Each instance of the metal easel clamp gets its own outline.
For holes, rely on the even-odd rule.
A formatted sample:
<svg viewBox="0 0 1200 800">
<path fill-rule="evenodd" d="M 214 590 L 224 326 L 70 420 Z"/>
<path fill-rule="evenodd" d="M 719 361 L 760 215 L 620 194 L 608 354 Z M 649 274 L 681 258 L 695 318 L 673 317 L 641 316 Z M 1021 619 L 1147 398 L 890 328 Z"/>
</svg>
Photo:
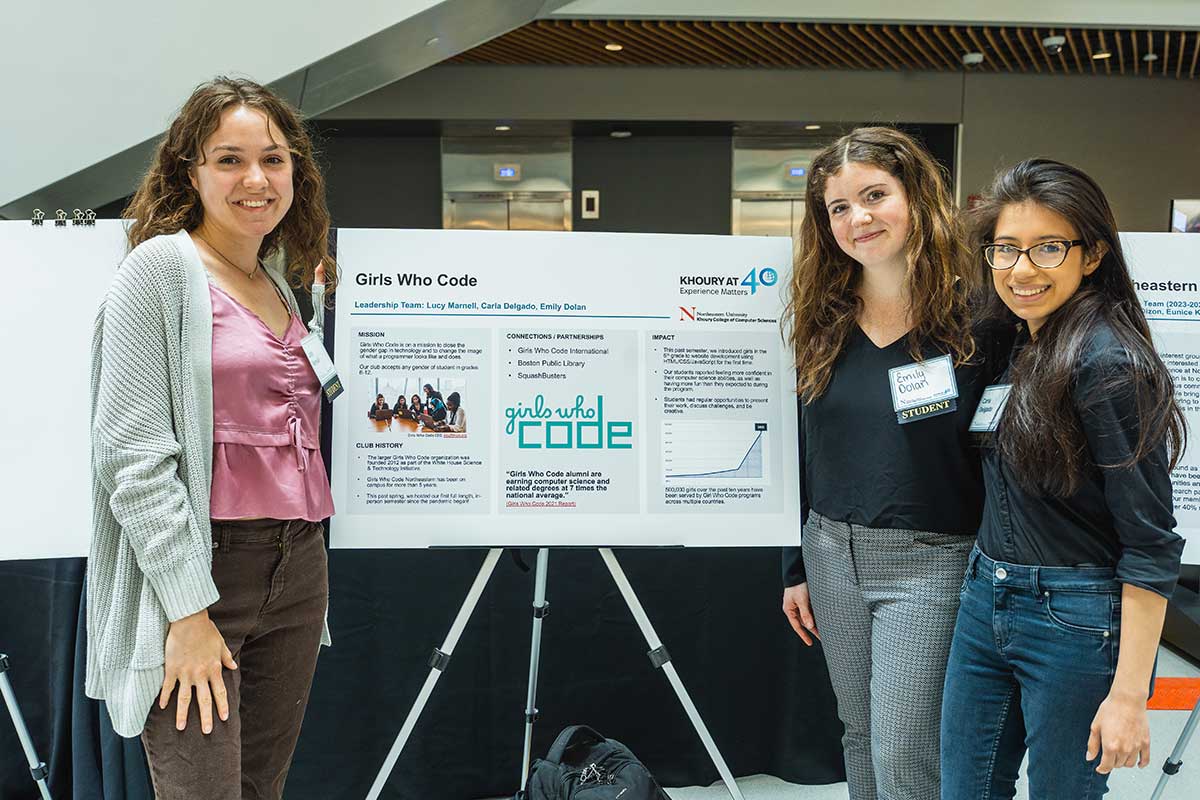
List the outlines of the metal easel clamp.
<svg viewBox="0 0 1200 800">
<path fill-rule="evenodd" d="M 0 673 L 6 672 L 10 667 L 8 658 L 6 654 L 0 654 Z"/>
<path fill-rule="evenodd" d="M 526 723 L 531 724 L 536 722 L 540 717 L 540 710 L 535 708 L 532 712 L 526 712 L 525 717 Z"/>
<path fill-rule="evenodd" d="M 550 604 L 545 602 L 542 606 L 533 606 L 533 615 L 535 619 L 542 619 L 549 615 L 550 611 Z"/>
<path fill-rule="evenodd" d="M 39 762 L 38 765 L 30 769 L 34 781 L 37 782 L 44 780 L 48 777 L 48 768 L 45 762 Z"/>
<path fill-rule="evenodd" d="M 664 644 L 659 647 L 648 652 L 648 656 L 654 668 L 660 668 L 670 662 L 671 658 Z"/>
<path fill-rule="evenodd" d="M 444 671 L 450 662 L 451 654 L 446 653 L 439 648 L 435 647 L 432 653 L 428 663 L 431 668 L 440 671 Z"/>
<path fill-rule="evenodd" d="M 1166 775 L 1174 775 L 1180 771 L 1183 761 L 1173 762 L 1168 758 L 1164 764 L 1162 770 Z"/>
</svg>

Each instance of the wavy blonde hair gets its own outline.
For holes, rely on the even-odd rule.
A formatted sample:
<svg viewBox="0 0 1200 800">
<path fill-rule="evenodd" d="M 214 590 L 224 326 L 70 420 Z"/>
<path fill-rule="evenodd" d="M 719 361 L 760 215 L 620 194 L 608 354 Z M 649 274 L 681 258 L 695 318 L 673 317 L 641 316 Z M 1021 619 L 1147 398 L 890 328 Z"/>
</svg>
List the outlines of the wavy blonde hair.
<svg viewBox="0 0 1200 800">
<path fill-rule="evenodd" d="M 797 391 L 806 403 L 822 395 L 829 383 L 834 365 L 857 321 L 863 305 L 857 291 L 863 268 L 839 248 L 832 231 L 824 198 L 827 181 L 849 163 L 860 163 L 883 169 L 898 180 L 907 195 L 910 229 L 905 244 L 907 267 L 905 280 L 911 304 L 912 328 L 907 337 L 909 354 L 920 361 L 922 344 L 928 341 L 952 356 L 957 365 L 973 359 L 975 352 L 968 307 L 980 281 L 967 246 L 965 234 L 947 185 L 947 175 L 926 150 L 901 131 L 883 126 L 855 129 L 820 152 L 812 161 L 806 193 L 806 204 L 784 318 L 785 335 L 793 349 L 797 371 Z"/>
<path fill-rule="evenodd" d="M 294 288 L 310 287 L 317 263 L 324 262 L 327 295 L 331 297 L 337 282 L 337 266 L 328 249 L 330 218 L 325 199 L 325 181 L 317 163 L 314 145 L 297 110 L 270 90 L 250 80 L 220 76 L 197 87 L 183 106 L 158 145 L 150 166 L 121 216 L 134 220 L 127 233 L 130 249 L 154 236 L 197 229 L 204 217 L 200 197 L 188 178 L 192 165 L 204 163 L 202 145 L 218 128 L 222 114 L 231 107 L 242 106 L 262 111 L 285 138 L 293 160 L 293 202 L 282 221 L 264 238 L 258 257 L 267 258 L 282 252 L 286 260 L 285 275 Z"/>
</svg>

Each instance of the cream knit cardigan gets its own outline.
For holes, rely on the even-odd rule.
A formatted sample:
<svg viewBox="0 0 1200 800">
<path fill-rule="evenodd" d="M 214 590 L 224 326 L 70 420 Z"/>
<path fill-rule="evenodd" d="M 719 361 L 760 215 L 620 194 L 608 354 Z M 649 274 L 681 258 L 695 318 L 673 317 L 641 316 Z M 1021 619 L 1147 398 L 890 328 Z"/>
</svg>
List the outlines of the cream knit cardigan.
<svg viewBox="0 0 1200 800">
<path fill-rule="evenodd" d="M 96 317 L 92 349 L 91 392 L 92 406 L 93 534 L 87 568 L 87 667 L 85 691 L 89 697 L 105 700 L 117 734 L 138 736 L 163 683 L 165 642 L 170 622 L 207 608 L 220 598 L 211 574 L 211 536 L 209 509 L 213 439 L 212 372 L 212 313 L 207 272 L 187 231 L 150 238 L 130 252 L 121 265 Z M 267 271 L 298 314 L 293 295 L 279 270 L 268 265 Z M 321 643 L 329 644 L 327 627 Z"/>
</svg>

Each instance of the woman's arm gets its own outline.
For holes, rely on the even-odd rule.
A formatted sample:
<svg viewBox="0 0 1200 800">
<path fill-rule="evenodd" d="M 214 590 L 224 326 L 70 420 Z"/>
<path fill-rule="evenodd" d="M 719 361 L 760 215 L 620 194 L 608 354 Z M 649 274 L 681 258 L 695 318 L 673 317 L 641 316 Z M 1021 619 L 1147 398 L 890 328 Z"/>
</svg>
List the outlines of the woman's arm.
<svg viewBox="0 0 1200 800">
<path fill-rule="evenodd" d="M 135 255 L 126 260 L 107 296 L 96 335 L 102 338 L 93 368 L 94 402 L 92 425 L 93 465 L 97 479 L 108 492 L 108 505 L 134 553 L 141 571 L 147 578 L 171 622 L 201 611 L 220 597 L 211 576 L 211 542 L 197 515 L 207 521 L 207 507 L 194 511 L 188 490 L 178 474 L 178 460 L 182 449 L 175 432 L 169 373 L 168 323 L 162 314 L 163 301 L 155 282 L 170 278 L 161 274 L 161 265 L 138 261 Z"/>
<path fill-rule="evenodd" d="M 1146 707 L 1151 677 L 1164 619 L 1167 599 L 1157 593 L 1126 583 L 1122 589 L 1121 634 L 1117 669 L 1109 694 L 1102 703 L 1092 723 L 1086 754 L 1087 761 L 1093 760 L 1099 750 L 1104 755 L 1096 769 L 1099 773 L 1109 773 L 1114 768 L 1138 766 L 1143 768 L 1149 763 L 1150 736 Z"/>
</svg>

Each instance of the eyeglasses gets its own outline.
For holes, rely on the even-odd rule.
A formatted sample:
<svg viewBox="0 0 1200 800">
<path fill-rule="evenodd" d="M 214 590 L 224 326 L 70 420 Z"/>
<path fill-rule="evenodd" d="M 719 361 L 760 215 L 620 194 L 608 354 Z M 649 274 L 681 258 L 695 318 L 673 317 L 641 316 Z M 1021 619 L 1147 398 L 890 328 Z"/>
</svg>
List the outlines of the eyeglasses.
<svg viewBox="0 0 1200 800">
<path fill-rule="evenodd" d="M 988 265 L 995 270 L 1006 270 L 1014 268 L 1021 255 L 1025 254 L 1033 265 L 1042 269 L 1050 269 L 1058 267 L 1064 262 L 1071 248 L 1085 244 L 1084 240 L 1051 240 L 1023 249 L 1007 244 L 988 244 L 981 248 Z"/>
</svg>

